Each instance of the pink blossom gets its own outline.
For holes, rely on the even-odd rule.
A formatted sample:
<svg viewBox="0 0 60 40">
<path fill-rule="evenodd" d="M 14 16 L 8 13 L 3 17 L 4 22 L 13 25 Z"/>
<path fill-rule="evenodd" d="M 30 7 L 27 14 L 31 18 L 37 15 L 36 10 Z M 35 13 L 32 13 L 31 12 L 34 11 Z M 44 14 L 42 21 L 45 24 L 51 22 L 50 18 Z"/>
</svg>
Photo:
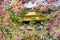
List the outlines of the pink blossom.
<svg viewBox="0 0 60 40">
<path fill-rule="evenodd" d="M 38 4 L 36 8 L 39 9 L 40 9 L 40 8 L 42 5 L 43 4 Z"/>
<path fill-rule="evenodd" d="M 55 35 L 56 37 L 60 37 L 60 33 L 58 32 L 56 32 Z"/>
<path fill-rule="evenodd" d="M 14 35 L 15 39 L 18 40 L 22 40 L 22 37 L 20 37 L 16 35 Z"/>
<path fill-rule="evenodd" d="M 48 3 L 51 3 L 55 1 L 56 0 L 47 0 Z"/>
<path fill-rule="evenodd" d="M 52 30 L 52 32 L 55 32 L 53 33 L 57 32 L 58 28 L 59 27 L 53 27 Z"/>
<path fill-rule="evenodd" d="M 20 1 L 19 0 L 18 5 L 22 4 L 22 1 Z"/>
<path fill-rule="evenodd" d="M 48 23 L 49 28 L 50 27 L 54 25 L 54 20 L 50 20 Z"/>
<path fill-rule="evenodd" d="M 55 17 L 54 21 L 52 21 L 50 22 L 54 25 L 52 26 L 58 26 L 58 22 L 57 24 L 58 21 Z"/>
<path fill-rule="evenodd" d="M 35 1 L 36 0 L 32 0 L 32 5 Z"/>
<path fill-rule="evenodd" d="M 59 12 L 56 16 L 58 17 L 56 18 L 60 20 L 60 13 Z"/>
<path fill-rule="evenodd" d="M 58 0 L 59 1 L 60 3 L 60 0 Z"/>
<path fill-rule="evenodd" d="M 54 22 L 54 20 L 50 20 L 49 23 L 53 24 Z"/>
<path fill-rule="evenodd" d="M 0 3 L 0 9 L 4 8 L 3 7 L 2 3 L 1 5 Z"/>
<path fill-rule="evenodd" d="M 51 28 L 48 28 L 46 32 L 48 34 L 52 31 Z"/>
<path fill-rule="evenodd" d="M 57 23 L 60 24 L 60 18 L 57 18 Z"/>
<path fill-rule="evenodd" d="M 46 26 L 51 27 L 54 25 L 52 23 L 47 23 L 49 24 Z"/>
<path fill-rule="evenodd" d="M 20 9 L 23 10 L 26 8 L 24 6 L 20 6 Z"/>
<path fill-rule="evenodd" d="M 3 40 L 3 38 L 0 38 L 0 40 Z"/>
<path fill-rule="evenodd" d="M 4 14 L 4 13 L 1 9 L 0 12 L 0 16 Z"/>
<path fill-rule="evenodd" d="M 2 10 L 3 6 L 4 5 L 0 4 L 0 14 L 1 16 L 4 12 Z"/>
<path fill-rule="evenodd" d="M 0 35 L 2 35 L 2 32 L 0 30 Z"/>
<path fill-rule="evenodd" d="M 27 0 L 23 0 L 27 3 L 30 1 Z"/>
<path fill-rule="evenodd" d="M 17 16 L 21 15 L 19 14 L 21 13 L 17 11 L 15 14 Z"/>
<path fill-rule="evenodd" d="M 56 20 L 59 25 L 60 23 L 60 14 L 59 12 L 56 16 Z"/>
<path fill-rule="evenodd" d="M 50 8 L 51 10 L 55 10 L 55 6 L 53 5 L 51 5 Z"/>
<path fill-rule="evenodd" d="M 4 0 L 5 3 L 8 4 L 10 3 L 10 0 Z"/>
</svg>

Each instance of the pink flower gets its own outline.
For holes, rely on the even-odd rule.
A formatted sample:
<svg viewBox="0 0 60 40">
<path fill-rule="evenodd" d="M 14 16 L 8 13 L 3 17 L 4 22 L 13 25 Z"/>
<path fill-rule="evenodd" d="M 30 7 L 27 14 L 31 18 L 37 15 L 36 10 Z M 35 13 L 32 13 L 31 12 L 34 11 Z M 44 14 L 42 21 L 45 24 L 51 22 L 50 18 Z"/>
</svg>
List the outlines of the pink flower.
<svg viewBox="0 0 60 40">
<path fill-rule="evenodd" d="M 19 7 L 21 3 L 22 5 L 22 1 L 19 1 L 18 3 Z"/>
<path fill-rule="evenodd" d="M 58 17 L 56 18 L 60 20 L 60 13 L 59 12 L 56 16 Z"/>
<path fill-rule="evenodd" d="M 54 20 L 50 20 L 48 23 L 48 27 L 49 27 L 53 26 L 54 22 Z"/>
<path fill-rule="evenodd" d="M 3 1 L 7 4 L 10 4 L 10 0 L 5 0 Z"/>
<path fill-rule="evenodd" d="M 56 20 L 59 25 L 60 23 L 60 14 L 59 12 L 56 16 Z"/>
<path fill-rule="evenodd" d="M 0 9 L 0 16 L 4 14 L 5 13 L 1 10 L 3 9 Z"/>
<path fill-rule="evenodd" d="M 52 23 L 47 23 L 49 24 L 46 26 L 51 27 L 54 25 Z"/>
<path fill-rule="evenodd" d="M 60 0 L 56 0 L 59 1 L 60 3 Z"/>
<path fill-rule="evenodd" d="M 22 37 L 20 37 L 16 35 L 14 35 L 15 39 L 18 40 L 22 40 Z"/>
<path fill-rule="evenodd" d="M 3 5 L 0 4 L 0 15 L 1 15 L 5 12 L 2 11 Z"/>
<path fill-rule="evenodd" d="M 43 4 L 38 4 L 36 8 L 39 9 L 40 9 L 40 8 L 42 5 Z"/>
<path fill-rule="evenodd" d="M 0 35 L 2 35 L 2 32 L 0 30 Z"/>
<path fill-rule="evenodd" d="M 30 1 L 27 0 L 23 0 L 27 3 Z"/>
<path fill-rule="evenodd" d="M 51 3 L 55 1 L 56 0 L 47 0 L 48 3 Z"/>
<path fill-rule="evenodd" d="M 2 3 L 1 5 L 0 3 L 0 9 L 4 8 L 3 7 Z"/>
<path fill-rule="evenodd" d="M 0 38 L 0 40 L 3 40 L 3 38 Z"/>
<path fill-rule="evenodd" d="M 51 28 L 48 28 L 46 32 L 48 34 L 52 31 Z"/>
<path fill-rule="evenodd" d="M 56 9 L 54 5 L 51 5 L 50 8 L 51 10 L 55 10 Z"/>
<path fill-rule="evenodd" d="M 18 11 L 14 14 L 17 16 L 21 15 L 20 14 L 20 12 Z"/>
<path fill-rule="evenodd" d="M 24 6 L 20 6 L 20 9 L 23 10 L 26 8 Z"/>
<path fill-rule="evenodd" d="M 55 35 L 56 37 L 60 37 L 60 33 L 58 32 L 56 32 Z"/>
<path fill-rule="evenodd" d="M 54 20 L 50 20 L 49 23 L 53 24 L 54 22 Z"/>
<path fill-rule="evenodd" d="M 32 5 L 35 1 L 36 0 L 32 0 Z"/>
<path fill-rule="evenodd" d="M 57 18 L 57 23 L 60 24 L 60 18 Z"/>
</svg>

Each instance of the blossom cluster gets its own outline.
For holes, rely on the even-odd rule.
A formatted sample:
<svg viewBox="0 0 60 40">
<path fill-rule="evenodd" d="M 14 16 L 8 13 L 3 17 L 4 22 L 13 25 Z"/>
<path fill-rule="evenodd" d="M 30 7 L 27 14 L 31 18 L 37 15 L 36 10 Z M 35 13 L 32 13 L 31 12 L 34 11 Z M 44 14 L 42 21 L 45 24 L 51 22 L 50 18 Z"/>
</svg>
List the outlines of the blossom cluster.
<svg viewBox="0 0 60 40">
<path fill-rule="evenodd" d="M 4 0 L 4 4 L 1 4 L 0 2 L 0 40 L 60 40 L 60 0 L 38 0 L 40 1 L 36 0 Z M 26 17 L 26 15 L 28 11 L 28 10 L 38 10 L 36 12 L 38 15 L 39 16 L 43 16 L 41 17 L 40 18 L 39 22 L 35 22 L 38 21 L 37 19 L 36 21 L 36 19 L 32 17 L 29 23 L 27 23 L 27 24 L 23 22 L 24 17 Z M 36 6 L 31 8 L 26 7 L 25 5 L 29 4 L 30 1 L 33 5 L 34 4 L 36 3 Z M 41 18 L 44 17 L 44 18 L 42 21 Z M 57 4 L 59 5 L 54 5 Z M 32 11 L 34 12 L 36 11 Z M 44 5 L 45 4 L 47 5 Z"/>
</svg>

